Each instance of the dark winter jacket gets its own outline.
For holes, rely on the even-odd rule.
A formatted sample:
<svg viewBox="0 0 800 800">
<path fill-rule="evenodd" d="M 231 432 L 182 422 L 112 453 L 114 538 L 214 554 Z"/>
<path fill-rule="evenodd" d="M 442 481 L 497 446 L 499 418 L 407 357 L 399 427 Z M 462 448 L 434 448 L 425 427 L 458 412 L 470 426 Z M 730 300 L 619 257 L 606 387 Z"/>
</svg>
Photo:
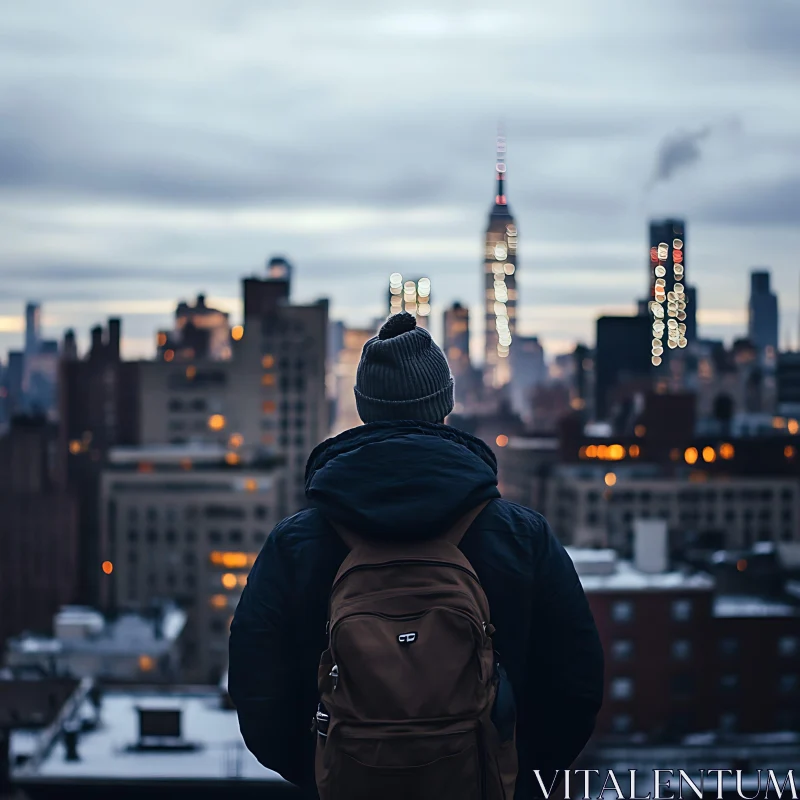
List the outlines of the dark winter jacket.
<svg viewBox="0 0 800 800">
<path fill-rule="evenodd" d="M 461 548 L 476 570 L 490 603 L 496 649 L 514 688 L 518 709 L 517 739 L 520 761 L 517 798 L 533 797 L 532 770 L 567 769 L 589 739 L 602 698 L 603 656 L 595 624 L 572 562 L 542 515 L 498 497 L 495 454 L 479 439 L 446 425 L 420 422 L 379 422 L 352 429 L 316 447 L 306 467 L 306 491 L 311 507 L 279 523 L 269 537 L 251 571 L 231 626 L 229 688 L 246 744 L 260 762 L 296 784 L 313 787 L 313 737 L 309 727 L 318 702 L 317 665 L 326 644 L 327 603 L 334 576 L 348 550 L 326 520 L 331 519 L 363 535 L 387 539 L 425 539 L 442 533 L 460 516 L 484 500 L 492 499 L 463 538 Z"/>
</svg>

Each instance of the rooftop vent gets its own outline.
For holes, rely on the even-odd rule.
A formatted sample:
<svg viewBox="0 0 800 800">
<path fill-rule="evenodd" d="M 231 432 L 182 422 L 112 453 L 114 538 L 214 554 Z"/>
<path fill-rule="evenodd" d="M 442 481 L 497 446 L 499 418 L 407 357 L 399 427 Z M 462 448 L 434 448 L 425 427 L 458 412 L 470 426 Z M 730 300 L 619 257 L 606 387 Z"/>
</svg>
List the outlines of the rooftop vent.
<svg viewBox="0 0 800 800">
<path fill-rule="evenodd" d="M 78 606 L 64 606 L 54 617 L 54 633 L 56 639 L 65 640 L 77 640 L 86 639 L 101 633 L 105 624 L 102 614 L 91 608 Z"/>
<path fill-rule="evenodd" d="M 645 573 L 665 573 L 668 568 L 668 531 L 666 521 L 661 519 L 635 519 L 634 524 L 634 564 L 637 569 Z"/>
<path fill-rule="evenodd" d="M 78 741 L 80 729 L 80 724 L 72 721 L 67 721 L 63 724 L 62 733 L 65 751 L 64 759 L 68 762 L 73 762 L 81 760 L 78 753 Z"/>
<path fill-rule="evenodd" d="M 197 744 L 184 739 L 182 731 L 182 710 L 180 706 L 161 703 L 157 705 L 139 705 L 136 709 L 139 715 L 139 739 L 132 749 L 140 751 L 185 751 L 197 749 Z"/>
</svg>

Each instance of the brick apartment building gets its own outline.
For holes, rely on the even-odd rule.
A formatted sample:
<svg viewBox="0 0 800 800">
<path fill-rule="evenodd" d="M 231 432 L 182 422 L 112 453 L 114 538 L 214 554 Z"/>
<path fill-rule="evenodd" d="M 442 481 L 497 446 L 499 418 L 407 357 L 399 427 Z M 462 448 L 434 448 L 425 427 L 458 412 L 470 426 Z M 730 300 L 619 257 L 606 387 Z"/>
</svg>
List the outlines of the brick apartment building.
<svg viewBox="0 0 800 800">
<path fill-rule="evenodd" d="M 637 554 L 633 563 L 619 560 L 613 550 L 570 550 L 589 602 L 603 643 L 606 659 L 605 701 L 597 723 L 596 739 L 644 734 L 653 741 L 674 739 L 690 732 L 705 731 L 744 733 L 797 729 L 800 724 L 800 607 L 785 598 L 718 594 L 712 575 L 667 570 L 666 554 L 641 554 L 637 538 Z M 637 536 L 666 549 L 666 531 L 662 522 L 648 521 L 647 525 L 637 525 Z"/>
</svg>

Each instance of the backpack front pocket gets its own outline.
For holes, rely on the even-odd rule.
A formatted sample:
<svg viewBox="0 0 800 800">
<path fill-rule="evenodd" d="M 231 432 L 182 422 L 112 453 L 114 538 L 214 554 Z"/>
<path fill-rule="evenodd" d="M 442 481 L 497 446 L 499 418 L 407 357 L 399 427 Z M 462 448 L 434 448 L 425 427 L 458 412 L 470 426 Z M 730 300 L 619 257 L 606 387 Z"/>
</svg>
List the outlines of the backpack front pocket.
<svg viewBox="0 0 800 800">
<path fill-rule="evenodd" d="M 474 731 L 458 736 L 414 738 L 406 742 L 396 739 L 372 743 L 368 740 L 351 740 L 340 743 L 343 748 L 330 784 L 330 796 L 322 800 L 438 800 L 449 796 L 461 800 L 479 800 L 481 796 L 481 779 L 478 747 Z M 376 762 L 372 758 L 383 754 L 390 763 Z M 356 753 L 344 752 L 344 748 L 352 751 L 355 743 Z M 425 760 L 425 751 L 432 760 Z"/>
</svg>

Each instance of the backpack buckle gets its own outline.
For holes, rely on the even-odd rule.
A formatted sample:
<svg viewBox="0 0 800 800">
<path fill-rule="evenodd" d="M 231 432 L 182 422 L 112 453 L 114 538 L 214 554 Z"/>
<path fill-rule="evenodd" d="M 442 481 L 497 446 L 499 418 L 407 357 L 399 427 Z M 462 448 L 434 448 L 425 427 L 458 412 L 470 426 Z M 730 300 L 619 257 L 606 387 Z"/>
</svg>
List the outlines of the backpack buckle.
<svg viewBox="0 0 800 800">
<path fill-rule="evenodd" d="M 317 734 L 325 739 L 328 734 L 328 728 L 330 716 L 319 708 L 315 717 L 315 725 Z"/>
<path fill-rule="evenodd" d="M 329 677 L 331 677 L 333 682 L 333 691 L 337 690 L 339 673 L 338 672 L 338 665 L 334 665 L 329 673 Z"/>
</svg>

